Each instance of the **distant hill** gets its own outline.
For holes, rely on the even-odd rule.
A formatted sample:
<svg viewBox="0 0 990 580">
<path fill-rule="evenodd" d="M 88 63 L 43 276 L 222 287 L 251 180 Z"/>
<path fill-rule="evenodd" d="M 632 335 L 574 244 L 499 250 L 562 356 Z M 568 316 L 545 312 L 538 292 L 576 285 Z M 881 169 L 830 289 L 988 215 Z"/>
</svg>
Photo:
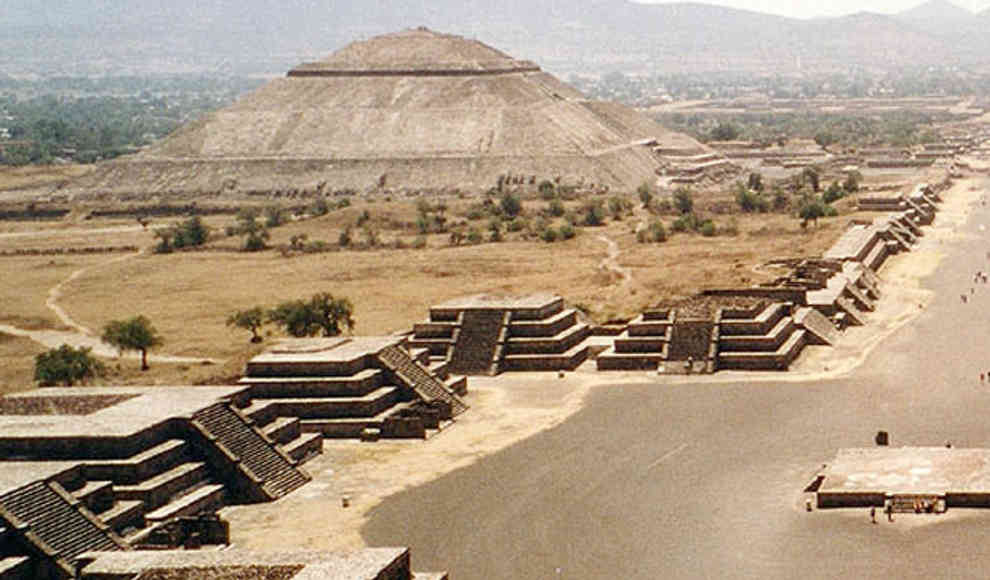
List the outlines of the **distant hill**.
<svg viewBox="0 0 990 580">
<path fill-rule="evenodd" d="M 70 74 L 102 68 L 116 73 L 190 70 L 281 74 L 299 61 L 320 59 L 351 41 L 419 25 L 476 38 L 559 73 L 582 71 L 732 72 L 741 71 L 793 72 L 846 70 L 851 66 L 874 69 L 972 63 L 990 60 L 990 41 L 986 37 L 990 11 L 975 15 L 944 0 L 933 0 L 895 16 L 862 13 L 838 18 L 802 20 L 696 3 L 640 4 L 625 0 L 437 0 L 426 2 L 403 0 L 287 0 L 277 3 L 254 0 L 216 0 L 212 2 L 141 0 L 45 0 L 4 0 L 4 18 L 0 19 L 0 72 L 17 73 L 26 67 L 54 74 Z"/>
</svg>

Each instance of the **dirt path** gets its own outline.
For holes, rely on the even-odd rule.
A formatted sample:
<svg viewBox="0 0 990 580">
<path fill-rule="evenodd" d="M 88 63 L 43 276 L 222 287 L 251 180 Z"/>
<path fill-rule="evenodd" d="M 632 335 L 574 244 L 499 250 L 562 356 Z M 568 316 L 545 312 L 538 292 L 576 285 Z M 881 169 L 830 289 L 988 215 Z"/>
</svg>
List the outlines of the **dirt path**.
<svg viewBox="0 0 990 580">
<path fill-rule="evenodd" d="M 628 287 L 632 281 L 632 274 L 631 269 L 623 267 L 619 265 L 617 259 L 621 252 L 616 242 L 602 233 L 596 238 L 606 244 L 607 248 L 607 255 L 599 264 L 600 269 L 616 273 L 622 279 L 619 288 L 624 289 Z"/>
<path fill-rule="evenodd" d="M 121 358 L 136 359 L 140 358 L 140 352 L 121 353 L 113 347 L 105 343 L 89 328 L 77 322 L 57 303 L 62 296 L 65 285 L 79 278 L 90 271 L 140 256 L 142 251 L 118 257 L 73 271 L 68 277 L 49 289 L 45 304 L 56 316 L 63 325 L 67 326 L 72 330 L 28 330 L 5 324 L 0 324 L 0 332 L 11 335 L 26 338 L 38 343 L 47 348 L 53 349 L 65 344 L 75 348 L 89 348 L 94 355 L 105 358 Z M 148 354 L 149 362 L 192 364 L 205 362 L 218 363 L 223 361 L 201 357 L 181 357 L 165 355 Z"/>
</svg>

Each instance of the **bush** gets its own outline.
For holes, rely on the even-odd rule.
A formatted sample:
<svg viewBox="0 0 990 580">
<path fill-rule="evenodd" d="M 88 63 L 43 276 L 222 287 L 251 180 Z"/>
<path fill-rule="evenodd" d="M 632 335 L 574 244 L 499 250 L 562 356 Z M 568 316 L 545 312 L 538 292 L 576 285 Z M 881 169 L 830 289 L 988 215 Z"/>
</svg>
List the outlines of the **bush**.
<svg viewBox="0 0 990 580">
<path fill-rule="evenodd" d="M 747 213 L 757 212 L 764 213 L 769 210 L 769 203 L 762 194 L 752 190 L 740 183 L 737 191 L 736 200 L 741 210 Z"/>
<path fill-rule="evenodd" d="M 716 226 L 714 222 L 710 220 L 706 220 L 702 222 L 699 229 L 702 236 L 707 237 L 712 237 L 716 235 L 717 231 Z"/>
<path fill-rule="evenodd" d="M 349 247 L 353 241 L 352 236 L 352 228 L 348 225 L 340 234 L 338 238 L 338 245 L 341 247 Z"/>
<path fill-rule="evenodd" d="M 506 226 L 507 231 L 512 232 L 518 232 L 523 230 L 526 226 L 526 222 L 521 218 L 515 218 L 507 223 Z"/>
<path fill-rule="evenodd" d="M 674 191 L 673 198 L 673 204 L 677 211 L 683 215 L 692 213 L 693 209 L 693 195 L 690 189 L 685 187 L 681 187 Z"/>
<path fill-rule="evenodd" d="M 424 249 L 427 245 L 427 239 L 425 235 L 418 235 L 413 241 L 411 247 L 415 249 Z"/>
<path fill-rule="evenodd" d="M 539 183 L 538 190 L 540 195 L 542 199 L 548 201 L 554 198 L 556 194 L 556 190 L 554 185 L 550 180 L 545 180 Z"/>
<path fill-rule="evenodd" d="M 515 217 L 521 213 L 522 209 L 522 204 L 518 197 L 515 196 L 510 193 L 504 193 L 500 200 L 499 206 L 503 215 L 510 218 Z"/>
<path fill-rule="evenodd" d="M 467 242 L 473 245 L 482 243 L 482 236 L 480 232 L 475 228 L 470 228 L 467 234 Z"/>
<path fill-rule="evenodd" d="M 553 199 L 548 205 L 547 211 L 551 216 L 558 217 L 564 215 L 565 211 L 565 207 L 560 199 Z"/>
<path fill-rule="evenodd" d="M 75 348 L 64 344 L 59 347 L 37 355 L 35 361 L 34 380 L 38 381 L 41 386 L 52 386 L 60 383 L 66 386 L 71 386 L 77 382 L 81 382 L 100 376 L 105 373 L 105 367 L 101 362 L 91 355 L 91 349 L 83 347 Z"/>
<path fill-rule="evenodd" d="M 583 215 L 582 224 L 591 227 L 601 226 L 604 222 L 604 210 L 601 201 L 595 200 L 597 201 L 590 201 L 585 204 L 582 210 Z"/>
<path fill-rule="evenodd" d="M 647 232 L 649 241 L 656 243 L 660 243 L 666 241 L 667 237 L 666 229 L 661 221 L 658 220 L 651 223 L 645 231 Z"/>
<path fill-rule="evenodd" d="M 330 210 L 329 204 L 327 202 L 324 198 L 320 197 L 314 201 L 314 203 L 310 206 L 309 211 L 313 216 L 322 216 L 327 214 Z"/>
<path fill-rule="evenodd" d="M 833 181 L 825 190 L 822 195 L 823 203 L 830 204 L 844 197 L 846 193 L 842 188 L 837 181 Z"/>
<path fill-rule="evenodd" d="M 559 237 L 563 240 L 568 240 L 574 238 L 576 234 L 575 228 L 569 224 L 565 224 L 560 227 L 559 232 Z"/>
<path fill-rule="evenodd" d="M 274 228 L 283 225 L 287 220 L 284 210 L 278 206 L 270 206 L 265 208 L 264 212 L 265 218 L 265 226 L 269 228 Z"/>
<path fill-rule="evenodd" d="M 544 242 L 551 243 L 555 242 L 557 239 L 557 231 L 552 228 L 548 227 L 541 230 L 540 237 Z"/>
<path fill-rule="evenodd" d="M 689 213 L 681 216 L 674 221 L 672 225 L 672 231 L 679 232 L 696 231 L 700 225 L 699 221 L 696 215 L 692 213 Z"/>
<path fill-rule="evenodd" d="M 648 208 L 653 198 L 653 194 L 652 193 L 649 185 L 645 182 L 637 188 L 637 194 L 641 203 L 643 208 Z"/>
</svg>

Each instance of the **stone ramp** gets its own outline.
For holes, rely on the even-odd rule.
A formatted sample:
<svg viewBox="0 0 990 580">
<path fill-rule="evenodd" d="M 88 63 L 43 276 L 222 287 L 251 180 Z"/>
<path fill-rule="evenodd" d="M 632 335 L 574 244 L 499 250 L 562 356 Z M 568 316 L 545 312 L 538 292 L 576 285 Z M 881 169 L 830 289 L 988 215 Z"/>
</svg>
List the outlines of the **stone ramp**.
<svg viewBox="0 0 990 580">
<path fill-rule="evenodd" d="M 309 481 L 310 477 L 297 468 L 289 457 L 276 448 L 275 444 L 263 436 L 261 432 L 251 425 L 238 413 L 222 402 L 193 414 L 193 418 L 227 450 L 240 460 L 241 465 L 260 479 L 265 490 L 273 499 L 284 496 Z"/>
<path fill-rule="evenodd" d="M 57 484 L 38 481 L 0 497 L 0 517 L 7 520 L 10 527 L 19 530 L 39 551 L 54 559 L 62 567 L 71 566 L 72 558 L 89 551 L 116 551 L 125 549 L 125 544 L 93 516 L 83 511 L 76 502 L 70 501 L 71 496 Z"/>
<path fill-rule="evenodd" d="M 491 309 L 468 309 L 463 312 L 460 327 L 450 360 L 449 371 L 454 374 L 471 375 L 492 375 L 493 365 L 505 317 L 506 311 Z"/>
<path fill-rule="evenodd" d="M 379 354 L 377 358 L 399 378 L 406 382 L 408 387 L 412 389 L 426 402 L 437 400 L 447 403 L 450 407 L 452 417 L 460 414 L 467 410 L 468 406 L 456 395 L 448 390 L 446 386 L 402 349 L 396 346 L 387 346 Z"/>
<path fill-rule="evenodd" d="M 838 332 L 832 323 L 823 315 L 814 308 L 806 307 L 798 309 L 794 317 L 796 324 L 808 332 L 808 341 L 811 344 L 828 345 L 834 345 L 838 337 Z"/>
</svg>

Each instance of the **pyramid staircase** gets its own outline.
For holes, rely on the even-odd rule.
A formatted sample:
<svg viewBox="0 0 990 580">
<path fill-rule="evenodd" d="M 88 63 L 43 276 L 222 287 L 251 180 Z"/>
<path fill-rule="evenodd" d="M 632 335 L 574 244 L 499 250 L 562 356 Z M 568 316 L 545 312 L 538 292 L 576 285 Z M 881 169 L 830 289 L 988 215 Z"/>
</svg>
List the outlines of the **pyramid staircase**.
<svg viewBox="0 0 990 580">
<path fill-rule="evenodd" d="M 507 311 L 490 309 L 468 309 L 462 313 L 461 323 L 453 347 L 448 368 L 451 373 L 463 375 L 491 375 L 498 371 L 498 363 L 496 357 L 499 340 L 506 322 Z"/>
<path fill-rule="evenodd" d="M 215 442 L 233 456 L 242 468 L 254 475 L 261 483 L 263 489 L 271 499 L 277 499 L 302 486 L 310 480 L 309 476 L 296 467 L 295 461 L 284 452 L 260 430 L 227 404 L 217 403 L 193 414 L 193 422 L 211 436 Z"/>
<path fill-rule="evenodd" d="M 438 379 L 419 363 L 412 358 L 406 351 L 396 346 L 387 346 L 379 353 L 378 358 L 392 373 L 396 375 L 425 402 L 441 401 L 450 407 L 450 418 L 465 412 L 469 408 L 457 395 L 452 392 Z M 508 317 L 508 312 L 503 315 Z"/>
<path fill-rule="evenodd" d="M 127 549 L 127 544 L 56 482 L 37 481 L 0 497 L 0 526 L 11 541 L 15 535 L 38 556 L 54 561 L 55 566 L 68 576 L 72 575 L 72 559 L 88 551 L 116 551 Z M 26 564 L 10 561 L 7 566 L 22 566 Z M 27 557 L 27 553 L 16 558 Z"/>
</svg>

